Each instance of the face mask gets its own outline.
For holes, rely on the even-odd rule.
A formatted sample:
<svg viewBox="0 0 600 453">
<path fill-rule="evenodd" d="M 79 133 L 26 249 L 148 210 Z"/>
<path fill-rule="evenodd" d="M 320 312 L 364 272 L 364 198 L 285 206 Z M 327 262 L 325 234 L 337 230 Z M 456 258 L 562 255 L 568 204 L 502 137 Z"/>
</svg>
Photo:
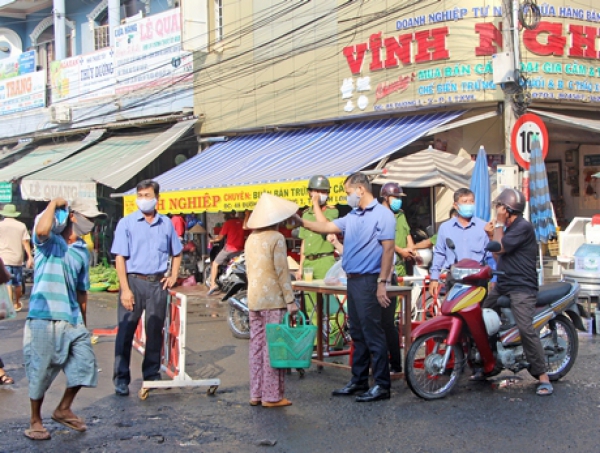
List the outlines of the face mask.
<svg viewBox="0 0 600 453">
<path fill-rule="evenodd" d="M 402 206 L 402 199 L 393 199 L 390 203 L 390 207 L 392 211 L 396 213 L 399 212 Z"/>
<path fill-rule="evenodd" d="M 474 216 L 475 212 L 475 205 L 473 204 L 459 204 L 458 207 L 458 213 L 461 217 L 466 218 L 471 218 Z"/>
<path fill-rule="evenodd" d="M 324 194 L 320 194 L 319 197 L 319 204 L 324 206 L 328 199 L 328 195 Z"/>
<path fill-rule="evenodd" d="M 84 216 L 80 214 L 75 212 L 74 215 L 76 222 L 73 223 L 73 230 L 75 234 L 79 237 L 84 236 L 91 232 L 94 226 L 94 222 L 89 220 Z"/>
<path fill-rule="evenodd" d="M 69 214 L 66 209 L 55 209 L 55 219 L 54 224 L 52 230 L 55 234 L 61 234 L 67 226 Z"/>
<path fill-rule="evenodd" d="M 146 199 L 138 198 L 137 200 L 136 198 L 136 203 L 139 209 L 144 213 L 149 214 L 147 213 L 152 213 L 155 209 L 157 203 L 157 199 L 156 198 L 150 199 Z"/>
<path fill-rule="evenodd" d="M 354 192 L 348 195 L 347 196 L 347 204 L 353 209 L 355 209 L 359 207 L 360 199 L 361 197 Z"/>
</svg>

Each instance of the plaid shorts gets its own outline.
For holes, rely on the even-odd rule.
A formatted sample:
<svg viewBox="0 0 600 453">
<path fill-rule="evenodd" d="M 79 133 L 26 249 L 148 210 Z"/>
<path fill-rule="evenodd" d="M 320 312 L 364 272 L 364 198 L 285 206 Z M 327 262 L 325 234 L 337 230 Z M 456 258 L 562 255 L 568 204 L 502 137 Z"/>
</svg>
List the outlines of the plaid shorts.
<svg viewBox="0 0 600 453">
<path fill-rule="evenodd" d="M 91 337 L 89 332 L 83 324 L 73 325 L 65 321 L 59 321 L 35 319 L 27 319 L 24 331 L 24 354 L 26 373 L 29 383 L 29 397 L 33 400 L 41 400 L 61 369 L 65 374 L 68 388 L 80 386 L 89 387 L 96 387 L 98 378 L 96 359 L 91 343 Z"/>
</svg>

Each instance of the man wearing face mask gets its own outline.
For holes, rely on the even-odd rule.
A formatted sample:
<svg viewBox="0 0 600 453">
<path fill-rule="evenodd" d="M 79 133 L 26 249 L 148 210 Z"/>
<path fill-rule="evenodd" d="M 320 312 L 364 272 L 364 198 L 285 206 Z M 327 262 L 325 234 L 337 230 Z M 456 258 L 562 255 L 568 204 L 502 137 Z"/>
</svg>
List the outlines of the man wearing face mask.
<svg viewBox="0 0 600 453">
<path fill-rule="evenodd" d="M 302 280 L 304 268 L 313 268 L 313 279 L 324 279 L 330 268 L 335 264 L 334 247 L 332 243 L 327 240 L 326 235 L 316 233 L 301 227 L 298 236 L 302 241 L 300 251 L 300 261 L 296 276 L 298 280 Z M 304 212 L 302 217 L 307 220 L 327 222 L 338 218 L 340 212 L 333 206 L 327 205 L 328 196 L 330 191 L 330 182 L 325 176 L 316 175 L 310 178 L 308 185 L 308 194 L 310 198 L 310 205 Z M 314 313 L 314 307 L 316 303 L 316 293 L 305 293 L 305 308 L 308 314 Z M 337 299 L 332 296 L 325 296 L 329 302 L 330 315 L 337 313 L 338 309 Z M 335 342 L 337 336 L 331 331 L 330 343 Z M 337 329 L 336 323 L 332 322 L 331 330 Z M 312 319 L 313 323 L 317 324 L 316 319 Z"/>
<path fill-rule="evenodd" d="M 133 337 L 142 313 L 145 309 L 146 346 L 142 368 L 144 381 L 160 380 L 161 353 L 163 342 L 163 330 L 166 313 L 168 290 L 176 284 L 181 262 L 182 245 L 169 218 L 157 212 L 156 207 L 159 194 L 159 184 L 151 180 L 144 180 L 137 184 L 137 197 L 136 202 L 139 210 L 121 219 L 117 226 L 111 251 L 116 257 L 116 268 L 120 284 L 120 303 L 118 307 L 118 331 L 115 343 L 115 360 L 113 378 L 116 394 L 122 396 L 129 394 L 131 352 Z M 168 267 L 169 256 L 173 256 L 170 277 L 165 277 Z"/>
<path fill-rule="evenodd" d="M 407 275 L 406 266 L 406 261 L 415 256 L 413 239 L 410 234 L 410 229 L 404 213 L 402 210 L 402 197 L 406 197 L 398 183 L 390 182 L 383 185 L 380 191 L 380 197 L 382 200 L 382 205 L 390 209 L 394 214 L 396 220 L 395 239 L 395 272 L 391 278 L 392 284 L 397 285 L 397 277 L 401 277 Z M 395 324 L 395 315 L 397 304 L 397 298 L 394 298 L 389 306 L 383 309 L 383 315 L 382 320 L 389 352 L 390 356 L 390 369 L 392 374 L 398 374 L 402 372 L 401 358 L 399 346 L 399 336 L 398 329 Z"/>
<path fill-rule="evenodd" d="M 348 396 L 361 392 L 365 392 L 355 398 L 357 402 L 370 402 L 390 398 L 390 389 L 391 383 L 388 360 L 388 352 L 385 335 L 382 325 L 382 308 L 388 307 L 391 302 L 387 295 L 386 287 L 391 275 L 394 252 L 395 220 L 391 211 L 380 204 L 372 194 L 372 186 L 367 176 L 361 173 L 355 173 L 347 178 L 344 185 L 347 196 L 347 203 L 353 209 L 348 215 L 330 222 L 315 222 L 304 219 L 297 218 L 303 227 L 321 234 L 344 234 L 344 252 L 342 260 L 342 266 L 347 276 L 347 300 L 350 334 L 353 341 L 352 370 L 352 379 L 345 387 L 333 391 L 333 396 Z M 370 363 L 372 367 L 375 385 L 369 389 L 368 380 Z"/>
<path fill-rule="evenodd" d="M 36 250 L 34 261 L 34 284 L 29 303 L 29 310 L 24 331 L 23 350 L 26 372 L 29 383 L 29 392 L 31 412 L 30 426 L 23 434 L 31 440 L 48 440 L 52 436 L 43 425 L 41 410 L 45 394 L 60 370 L 65 373 L 67 385 L 64 394 L 52 415 L 53 420 L 71 429 L 81 432 L 87 429 L 84 420 L 73 413 L 71 407 L 76 395 L 82 387 L 97 387 L 97 367 L 90 334 L 86 327 L 87 291 L 89 287 L 89 252 L 81 237 L 91 232 L 94 225 L 93 219 L 106 215 L 97 210 L 95 201 L 86 199 L 75 199 L 68 207 L 65 199 L 57 198 L 49 203 L 46 209 L 35 221 L 33 240 Z"/>
<path fill-rule="evenodd" d="M 473 192 L 466 188 L 460 188 L 454 194 L 454 202 L 453 207 L 457 210 L 457 215 L 441 225 L 439 229 L 435 246 L 433 250 L 433 259 L 430 271 L 431 280 L 429 290 L 432 296 L 437 297 L 439 288 L 438 280 L 442 269 L 449 269 L 452 264 L 462 259 L 472 259 L 480 262 L 486 255 L 488 264 L 495 269 L 495 262 L 491 254 L 486 254 L 485 247 L 489 241 L 489 237 L 485 229 L 487 223 L 481 219 L 474 217 L 475 209 L 475 197 Z M 451 250 L 446 243 L 447 237 L 454 242 L 455 249 Z"/>
</svg>

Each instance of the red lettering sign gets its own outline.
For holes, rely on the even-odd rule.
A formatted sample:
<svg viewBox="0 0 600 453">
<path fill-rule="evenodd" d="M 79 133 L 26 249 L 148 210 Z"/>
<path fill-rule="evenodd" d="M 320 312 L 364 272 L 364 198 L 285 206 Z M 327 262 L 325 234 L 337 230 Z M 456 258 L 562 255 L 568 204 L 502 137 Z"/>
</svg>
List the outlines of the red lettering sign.
<svg viewBox="0 0 600 453">
<path fill-rule="evenodd" d="M 525 29 L 523 33 L 523 42 L 527 49 L 536 54 L 542 56 L 563 56 L 566 39 L 562 34 L 562 23 L 553 23 L 545 21 L 541 21 L 536 29 Z M 545 37 L 546 42 L 543 41 Z"/>
<path fill-rule="evenodd" d="M 442 27 L 434 29 L 417 32 L 414 35 L 417 42 L 417 53 L 415 56 L 415 62 L 418 63 L 447 59 L 450 57 L 448 49 L 446 47 L 446 39 L 448 35 L 448 27 Z"/>
<path fill-rule="evenodd" d="M 502 50 L 503 46 L 502 23 L 499 23 L 498 29 L 493 23 L 480 23 L 475 25 L 475 32 L 479 34 L 479 45 L 475 49 L 475 56 L 490 56 Z"/>
<path fill-rule="evenodd" d="M 600 56 L 596 48 L 596 38 L 600 33 L 600 32 L 597 28 L 588 26 L 569 25 L 569 31 L 572 37 L 571 44 L 569 51 L 569 56 L 596 59 Z"/>
</svg>

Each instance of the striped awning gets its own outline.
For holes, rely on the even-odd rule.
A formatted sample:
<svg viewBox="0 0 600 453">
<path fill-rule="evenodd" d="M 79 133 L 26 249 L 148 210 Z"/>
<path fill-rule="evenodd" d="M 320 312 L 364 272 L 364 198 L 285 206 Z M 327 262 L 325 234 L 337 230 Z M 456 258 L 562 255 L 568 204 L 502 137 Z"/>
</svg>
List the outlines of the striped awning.
<svg viewBox="0 0 600 453">
<path fill-rule="evenodd" d="M 541 116 L 546 123 L 573 127 L 576 128 L 594 132 L 600 132 L 600 120 L 597 120 L 588 118 L 584 118 L 552 112 L 533 109 L 529 109 L 529 112 Z"/>
<path fill-rule="evenodd" d="M 49 168 L 36 172 L 22 179 L 21 190 L 23 199 L 44 200 L 57 196 L 61 196 L 69 201 L 76 197 L 96 198 L 96 184 L 100 183 L 112 188 L 117 188 L 121 186 L 146 167 L 166 150 L 195 124 L 197 120 L 188 120 L 177 123 L 166 130 L 155 130 L 138 134 L 118 135 L 109 138 Z"/>
<path fill-rule="evenodd" d="M 474 166 L 474 161 L 451 153 L 436 150 L 430 147 L 430 148 L 390 162 L 385 167 L 387 173 L 376 178 L 374 182 L 378 184 L 384 184 L 391 181 L 396 182 L 402 187 L 421 188 L 443 185 L 454 191 L 462 187 L 469 187 L 470 179 Z"/>
<path fill-rule="evenodd" d="M 39 146 L 22 158 L 0 170 L 0 182 L 10 182 L 32 173 L 48 168 L 96 142 L 106 133 L 104 129 L 92 130 L 83 140 L 70 141 L 70 142 L 51 143 Z"/>
</svg>

